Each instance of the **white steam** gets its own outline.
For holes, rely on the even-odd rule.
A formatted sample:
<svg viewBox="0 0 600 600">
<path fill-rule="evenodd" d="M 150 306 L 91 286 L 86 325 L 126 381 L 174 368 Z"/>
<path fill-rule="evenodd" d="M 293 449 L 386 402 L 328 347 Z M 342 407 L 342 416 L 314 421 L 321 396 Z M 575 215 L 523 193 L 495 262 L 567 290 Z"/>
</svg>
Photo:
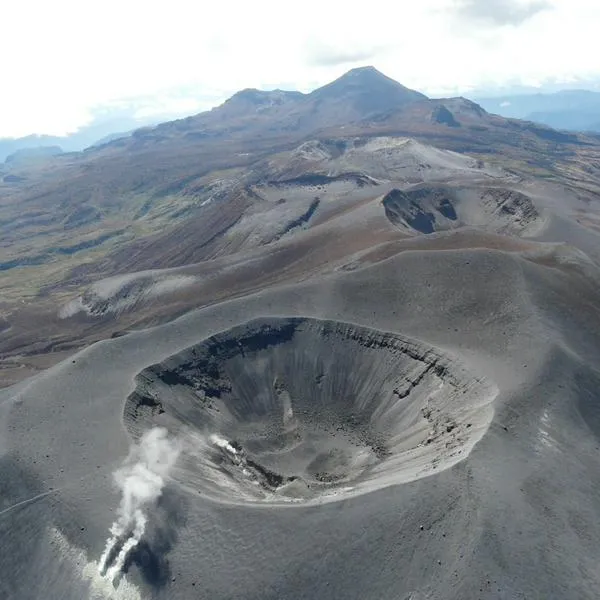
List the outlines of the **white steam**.
<svg viewBox="0 0 600 600">
<path fill-rule="evenodd" d="M 179 444 L 169 437 L 166 428 L 154 428 L 143 435 L 138 445 L 133 447 L 123 465 L 114 474 L 114 479 L 122 494 L 121 502 L 118 509 L 117 518 L 110 528 L 110 534 L 99 562 L 99 572 L 110 580 L 114 579 L 121 571 L 129 554 L 139 543 L 145 531 L 147 520 L 146 509 L 160 497 L 170 471 L 179 455 L 180 449 Z"/>
<path fill-rule="evenodd" d="M 216 434 L 211 434 L 209 438 L 212 445 L 217 447 L 223 451 L 228 457 L 232 463 L 242 468 L 242 473 L 245 475 L 250 475 L 245 465 L 247 465 L 244 453 L 237 448 L 230 442 L 226 439 Z"/>
<path fill-rule="evenodd" d="M 216 446 L 234 456 L 238 456 L 238 451 L 227 439 L 223 438 L 216 434 L 212 434 L 209 438 L 212 444 Z"/>
</svg>

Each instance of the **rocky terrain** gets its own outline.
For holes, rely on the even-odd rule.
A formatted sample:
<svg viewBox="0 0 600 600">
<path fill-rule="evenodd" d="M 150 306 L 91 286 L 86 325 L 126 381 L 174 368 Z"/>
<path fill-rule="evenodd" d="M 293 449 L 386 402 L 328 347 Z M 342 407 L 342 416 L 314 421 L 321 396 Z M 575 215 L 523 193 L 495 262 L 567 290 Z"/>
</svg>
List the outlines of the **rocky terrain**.
<svg viewBox="0 0 600 600">
<path fill-rule="evenodd" d="M 0 384 L 0 598 L 339 599 L 597 598 L 600 524 L 600 372 L 600 142 L 595 138 L 492 115 L 465 98 L 431 100 L 370 68 L 354 70 L 313 93 L 244 90 L 213 111 L 139 131 L 89 151 L 13 166 L 0 185 Z"/>
</svg>

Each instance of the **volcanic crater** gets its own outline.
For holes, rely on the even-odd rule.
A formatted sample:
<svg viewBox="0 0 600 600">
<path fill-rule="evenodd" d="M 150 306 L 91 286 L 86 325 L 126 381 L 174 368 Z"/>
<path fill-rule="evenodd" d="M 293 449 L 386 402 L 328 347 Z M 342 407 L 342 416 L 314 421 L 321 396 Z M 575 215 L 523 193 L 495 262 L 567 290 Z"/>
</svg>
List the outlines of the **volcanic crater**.
<svg viewBox="0 0 600 600">
<path fill-rule="evenodd" d="M 183 452 L 174 476 L 185 486 L 212 499 L 225 502 L 325 502 L 417 479 L 454 465 L 467 456 L 491 422 L 496 387 L 457 360 L 424 343 L 395 334 L 348 323 L 307 318 L 261 318 L 218 334 L 141 371 L 123 409 L 125 424 L 134 440 L 155 425 L 165 426 L 182 440 Z"/>
</svg>

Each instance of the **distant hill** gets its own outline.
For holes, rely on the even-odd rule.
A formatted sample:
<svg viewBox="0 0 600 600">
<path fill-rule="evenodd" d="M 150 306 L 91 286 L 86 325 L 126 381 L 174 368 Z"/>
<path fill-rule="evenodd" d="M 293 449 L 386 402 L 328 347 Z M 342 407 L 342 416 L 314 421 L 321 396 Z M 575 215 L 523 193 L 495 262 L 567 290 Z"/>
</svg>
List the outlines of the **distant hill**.
<svg viewBox="0 0 600 600">
<path fill-rule="evenodd" d="M 600 131 L 600 92 L 595 92 L 583 90 L 566 90 L 561 92 L 502 96 L 490 98 L 478 98 L 477 102 L 489 112 L 506 117 L 530 120 L 547 125 L 554 128 L 578 131 Z"/>
<path fill-rule="evenodd" d="M 19 166 L 34 163 L 45 159 L 62 154 L 63 150 L 58 146 L 39 146 L 37 147 L 20 149 L 6 157 L 5 162 L 7 166 Z"/>
<path fill-rule="evenodd" d="M 110 110 L 95 118 L 92 122 L 73 133 L 65 136 L 31 135 L 19 138 L 0 138 L 0 163 L 6 161 L 8 157 L 24 150 L 36 152 L 40 155 L 49 155 L 57 153 L 53 149 L 57 147 L 64 152 L 71 152 L 80 151 L 97 144 L 128 136 L 134 130 L 140 127 L 156 124 L 165 119 L 164 115 L 138 119 L 133 110 L 119 109 L 117 110 Z"/>
<path fill-rule="evenodd" d="M 324 128 L 352 123 L 399 110 L 414 103 L 428 100 L 425 95 L 405 87 L 386 76 L 373 67 L 363 67 L 351 70 L 332 82 L 307 94 L 291 91 L 246 89 L 235 94 L 221 105 L 210 110 L 193 116 L 137 130 L 128 140 L 114 143 L 114 147 L 140 148 L 164 142 L 177 144 L 220 139 L 231 141 L 244 139 L 252 142 L 254 149 L 264 140 L 280 137 L 300 136 Z"/>
<path fill-rule="evenodd" d="M 523 154 L 525 148 L 543 148 L 549 143 L 577 143 L 577 136 L 528 121 L 518 121 L 491 114 L 475 102 L 464 98 L 432 99 L 391 79 L 373 67 L 364 67 L 351 70 L 332 82 L 309 93 L 249 89 L 240 91 L 219 106 L 196 115 L 136 130 L 131 136 L 114 141 L 89 151 L 90 156 L 103 153 L 108 161 L 111 156 L 126 154 L 130 163 L 126 174 L 115 161 L 120 184 L 138 169 L 146 174 L 138 189 L 151 188 L 164 178 L 162 165 L 168 163 L 181 170 L 179 177 L 186 181 L 198 167 L 198 152 L 206 153 L 203 164 L 214 163 L 223 151 L 229 166 L 234 162 L 244 163 L 266 150 L 300 141 L 316 134 L 334 137 L 370 134 L 392 134 L 415 137 L 445 148 L 461 152 L 498 153 L 509 147 L 514 155 Z"/>
<path fill-rule="evenodd" d="M 67 139 L 59 137 L 42 135 L 31 135 L 20 138 L 0 138 L 0 162 L 4 162 L 8 157 L 12 156 L 21 151 L 26 150 L 37 150 L 58 147 L 62 149 L 61 144 Z"/>
</svg>

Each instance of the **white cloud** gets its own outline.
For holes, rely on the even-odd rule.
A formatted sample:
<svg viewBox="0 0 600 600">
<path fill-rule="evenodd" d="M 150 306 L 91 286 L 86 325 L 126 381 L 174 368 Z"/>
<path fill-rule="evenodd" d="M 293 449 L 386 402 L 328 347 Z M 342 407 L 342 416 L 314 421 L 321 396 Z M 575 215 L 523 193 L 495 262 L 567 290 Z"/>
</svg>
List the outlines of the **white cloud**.
<svg viewBox="0 0 600 600">
<path fill-rule="evenodd" d="M 310 37 L 305 44 L 306 52 L 306 56 L 309 64 L 317 66 L 335 66 L 353 64 L 360 62 L 369 62 L 388 50 L 388 47 L 367 42 L 360 42 L 351 44 L 337 43 L 332 44 L 331 41 L 322 39 L 317 37 Z"/>
<path fill-rule="evenodd" d="M 545 10 L 549 10 L 553 7 L 548 0 L 458 0 L 455 9 L 459 15 L 472 19 L 485 21 L 497 25 L 518 25 L 532 18 L 539 13 Z"/>
<path fill-rule="evenodd" d="M 81 126 L 100 105 L 122 98 L 149 97 L 148 105 L 138 108 L 143 112 L 179 106 L 182 111 L 202 110 L 244 87 L 294 87 L 305 91 L 328 81 L 355 65 L 372 64 L 404 84 L 432 94 L 447 94 L 501 84 L 600 77 L 600 64 L 589 46 L 600 24 L 600 4 L 595 0 L 549 0 L 545 5 L 532 0 L 426 0 L 419 2 L 306 0 L 291 11 L 289 6 L 273 0 L 234 0 L 208 3 L 191 0 L 86 0 L 22 0 L 4 5 L 0 34 L 3 85 L 0 97 L 0 135 L 21 135 L 32 132 L 63 133 Z"/>
</svg>

